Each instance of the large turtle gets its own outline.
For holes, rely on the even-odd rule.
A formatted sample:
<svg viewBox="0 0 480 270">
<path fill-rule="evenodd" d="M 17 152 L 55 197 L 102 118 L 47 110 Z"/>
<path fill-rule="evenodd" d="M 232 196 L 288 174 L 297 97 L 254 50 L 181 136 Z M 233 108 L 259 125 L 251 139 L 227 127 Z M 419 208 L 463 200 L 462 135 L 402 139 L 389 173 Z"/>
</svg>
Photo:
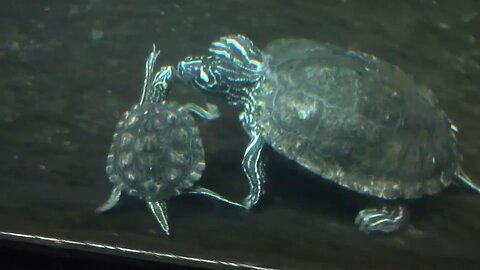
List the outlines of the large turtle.
<svg viewBox="0 0 480 270">
<path fill-rule="evenodd" d="M 146 201 L 149 208 L 167 235 L 169 234 L 169 226 L 167 220 L 166 201 L 172 197 L 185 193 L 206 195 L 236 206 L 241 206 L 208 189 L 197 186 L 193 188 L 194 182 L 200 179 L 205 167 L 204 150 L 198 129 L 190 113 L 194 113 L 205 119 L 211 120 L 219 117 L 217 106 L 208 104 L 208 111 L 192 103 L 182 106 L 165 100 L 168 92 L 168 82 L 173 76 L 174 68 L 170 66 L 163 67 L 153 76 L 154 65 L 159 53 L 154 47 L 146 62 L 146 74 L 143 92 L 140 103 L 133 106 L 130 110 L 125 112 L 116 129 L 107 159 L 106 171 L 110 180 L 114 187 L 109 199 L 97 209 L 97 213 L 109 210 L 117 204 L 123 191 Z"/>
<path fill-rule="evenodd" d="M 354 191 L 388 200 L 409 199 L 435 194 L 455 181 L 462 182 L 479 192 L 480 188 L 463 173 L 455 135 L 456 129 L 444 112 L 437 107 L 437 101 L 430 90 L 416 83 L 413 78 L 396 67 L 368 54 L 349 50 L 305 39 L 282 39 L 271 42 L 262 53 L 249 39 L 241 35 L 228 35 L 211 44 L 208 56 L 186 57 L 177 67 L 179 76 L 201 90 L 225 94 L 230 102 L 244 106 L 239 119 L 251 138 L 243 159 L 243 168 L 249 180 L 251 191 L 244 203 L 249 208 L 256 204 L 261 195 L 264 176 L 261 154 L 264 143 L 269 144 L 273 149 L 296 162 L 312 172 Z M 385 202 L 382 207 L 361 210 L 354 221 L 362 232 L 392 232 L 398 230 L 408 219 L 408 210 L 399 203 L 389 204 Z"/>
</svg>

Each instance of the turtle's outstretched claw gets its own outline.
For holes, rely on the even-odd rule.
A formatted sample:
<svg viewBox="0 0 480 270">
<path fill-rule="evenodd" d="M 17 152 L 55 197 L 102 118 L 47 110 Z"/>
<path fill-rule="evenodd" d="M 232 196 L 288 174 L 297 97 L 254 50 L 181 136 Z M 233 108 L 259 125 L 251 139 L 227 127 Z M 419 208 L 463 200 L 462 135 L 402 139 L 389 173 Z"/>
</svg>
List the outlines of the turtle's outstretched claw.
<svg viewBox="0 0 480 270">
<path fill-rule="evenodd" d="M 375 208 L 365 209 L 360 211 L 355 219 L 355 224 L 358 225 L 360 231 L 368 234 L 374 232 L 387 233 L 391 233 L 399 230 L 403 225 L 407 223 L 409 216 L 408 209 L 402 206 L 396 207 L 384 207 L 380 209 Z"/>
</svg>

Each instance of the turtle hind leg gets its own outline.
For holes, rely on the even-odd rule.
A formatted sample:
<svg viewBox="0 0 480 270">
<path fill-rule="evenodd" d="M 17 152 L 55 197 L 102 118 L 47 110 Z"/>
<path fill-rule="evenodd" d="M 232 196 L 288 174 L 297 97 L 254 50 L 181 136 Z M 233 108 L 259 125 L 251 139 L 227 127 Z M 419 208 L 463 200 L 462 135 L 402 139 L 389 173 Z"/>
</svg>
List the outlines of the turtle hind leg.
<svg viewBox="0 0 480 270">
<path fill-rule="evenodd" d="M 96 209 L 95 212 L 99 213 L 107 211 L 111 209 L 119 202 L 121 195 L 122 191 L 122 187 L 120 186 L 115 186 L 112 191 L 110 196 L 105 203 Z"/>
<path fill-rule="evenodd" d="M 407 208 L 403 206 L 400 205 L 396 206 L 387 206 L 380 208 L 372 208 L 364 209 L 360 211 L 355 219 L 355 224 L 358 225 L 360 231 L 368 234 L 373 232 L 386 233 L 390 233 L 395 232 L 402 228 L 409 220 L 409 212 Z"/>
<path fill-rule="evenodd" d="M 460 169 L 457 175 L 457 178 L 465 185 L 471 189 L 479 193 L 480 193 L 480 186 L 472 181 L 465 172 L 461 169 Z"/>
</svg>

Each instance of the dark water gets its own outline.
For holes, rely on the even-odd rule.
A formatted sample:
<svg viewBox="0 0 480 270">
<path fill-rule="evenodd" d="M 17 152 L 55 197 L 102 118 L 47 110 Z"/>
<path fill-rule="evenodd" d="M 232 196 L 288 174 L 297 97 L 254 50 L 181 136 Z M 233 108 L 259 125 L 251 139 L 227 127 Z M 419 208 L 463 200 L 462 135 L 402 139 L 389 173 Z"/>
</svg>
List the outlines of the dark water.
<svg viewBox="0 0 480 270">
<path fill-rule="evenodd" d="M 352 223 L 356 213 L 366 203 L 363 198 L 293 169 L 284 167 L 278 157 L 272 156 L 267 168 L 270 181 L 262 204 L 248 214 L 208 199 L 184 195 L 168 201 L 172 237 L 166 238 L 142 202 L 125 197 L 119 207 L 104 215 L 97 215 L 92 211 L 107 198 L 111 188 L 104 171 L 105 159 L 116 122 L 122 112 L 138 101 L 143 80 L 145 58 L 154 42 L 162 51 L 160 62 L 172 64 L 190 54 L 198 54 L 206 49 L 210 42 L 222 35 L 243 32 L 262 47 L 270 40 L 282 37 L 305 37 L 371 53 L 399 66 L 433 89 L 443 107 L 460 129 L 459 139 L 464 158 L 464 168 L 473 179 L 480 179 L 480 139 L 480 89 L 480 3 L 474 0 L 454 1 L 278 1 L 92 1 L 1 1 L 0 6 L 0 224 L 1 237 L 128 256 L 215 268 L 228 268 L 228 263 L 287 269 L 478 269 L 480 240 L 480 196 L 454 187 L 437 196 L 413 202 L 411 225 L 402 233 L 387 237 L 368 237 L 359 233 Z M 248 139 L 241 129 L 235 109 L 218 102 L 223 118 L 209 123 L 198 121 L 206 149 L 207 167 L 201 184 L 235 199 L 241 199 L 247 192 L 247 182 L 241 170 L 241 158 Z M 206 99 L 180 83 L 172 87 L 171 101 L 204 103 Z"/>
</svg>

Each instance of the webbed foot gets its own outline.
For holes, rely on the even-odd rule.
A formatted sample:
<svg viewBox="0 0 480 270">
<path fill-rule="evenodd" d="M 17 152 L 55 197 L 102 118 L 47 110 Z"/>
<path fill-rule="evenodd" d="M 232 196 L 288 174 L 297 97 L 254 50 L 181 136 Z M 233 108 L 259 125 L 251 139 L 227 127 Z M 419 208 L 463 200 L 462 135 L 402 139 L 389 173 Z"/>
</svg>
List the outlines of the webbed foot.
<svg viewBox="0 0 480 270">
<path fill-rule="evenodd" d="M 358 225 L 360 231 L 368 234 L 374 232 L 387 233 L 391 233 L 397 231 L 405 224 L 406 224 L 409 218 L 409 214 L 408 209 L 402 206 L 392 207 L 387 206 L 380 209 L 376 208 L 372 208 L 366 209 L 360 211 L 355 219 L 355 224 Z"/>
</svg>

